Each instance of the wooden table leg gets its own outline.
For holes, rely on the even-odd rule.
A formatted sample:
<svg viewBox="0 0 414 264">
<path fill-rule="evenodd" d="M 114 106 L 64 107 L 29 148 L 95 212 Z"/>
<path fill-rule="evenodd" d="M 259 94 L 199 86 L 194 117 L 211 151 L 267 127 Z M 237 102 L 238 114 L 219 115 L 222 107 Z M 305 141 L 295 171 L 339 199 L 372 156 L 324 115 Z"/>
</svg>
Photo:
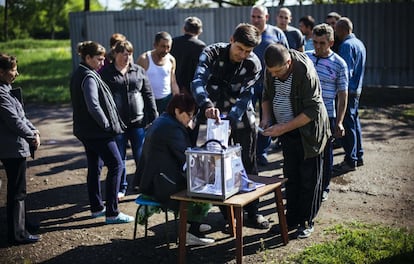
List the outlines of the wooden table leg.
<svg viewBox="0 0 414 264">
<path fill-rule="evenodd" d="M 179 227 L 179 246 L 178 251 L 179 249 L 178 256 L 178 263 L 181 264 L 185 264 L 186 260 L 186 243 L 187 223 L 187 216 L 188 208 L 187 206 L 188 202 L 184 201 L 180 201 L 180 206 Z"/>
<path fill-rule="evenodd" d="M 234 209 L 236 221 L 236 262 L 237 264 L 241 264 L 242 263 L 243 253 L 243 237 L 242 233 L 243 223 L 243 208 L 241 207 L 233 207 Z"/>
<path fill-rule="evenodd" d="M 236 227 L 234 219 L 234 210 L 233 206 L 228 206 L 227 209 L 227 219 L 228 219 L 230 235 L 234 237 L 236 236 Z"/>
<path fill-rule="evenodd" d="M 285 208 L 283 202 L 283 198 L 280 186 L 275 189 L 275 198 L 278 214 L 279 221 L 279 225 L 284 246 L 285 245 L 287 245 L 289 241 L 288 233 L 287 220 L 286 222 Z"/>
</svg>

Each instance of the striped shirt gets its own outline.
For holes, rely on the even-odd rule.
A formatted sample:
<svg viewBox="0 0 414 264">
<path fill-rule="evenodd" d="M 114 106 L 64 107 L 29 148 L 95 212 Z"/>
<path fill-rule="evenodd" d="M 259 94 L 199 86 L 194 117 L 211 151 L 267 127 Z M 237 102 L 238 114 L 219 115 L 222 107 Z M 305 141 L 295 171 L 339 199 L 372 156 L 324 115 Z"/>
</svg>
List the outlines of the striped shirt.
<svg viewBox="0 0 414 264">
<path fill-rule="evenodd" d="M 286 81 L 282 81 L 276 78 L 275 77 L 274 85 L 275 91 L 275 95 L 273 99 L 273 110 L 277 123 L 281 124 L 286 123 L 294 119 L 294 116 L 290 97 L 291 91 L 292 78 L 293 74 L 291 73 Z"/>
<path fill-rule="evenodd" d="M 342 91 L 346 91 L 348 86 L 348 78 L 347 67 L 346 63 L 337 53 L 331 52 L 329 56 L 325 58 L 319 57 L 315 55 L 314 51 L 306 51 L 306 53 L 312 61 L 314 65 L 319 77 L 322 90 L 322 95 L 325 106 L 329 117 L 332 118 L 336 117 L 335 98 L 338 92 Z"/>
</svg>

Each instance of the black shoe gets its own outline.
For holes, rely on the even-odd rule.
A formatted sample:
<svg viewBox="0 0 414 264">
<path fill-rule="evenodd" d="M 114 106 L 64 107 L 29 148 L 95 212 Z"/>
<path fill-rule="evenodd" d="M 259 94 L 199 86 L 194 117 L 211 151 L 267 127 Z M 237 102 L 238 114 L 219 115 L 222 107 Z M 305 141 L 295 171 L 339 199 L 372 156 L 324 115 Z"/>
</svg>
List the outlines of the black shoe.
<svg viewBox="0 0 414 264">
<path fill-rule="evenodd" d="M 335 165 L 333 168 L 333 172 L 336 173 L 343 174 L 351 171 L 355 171 L 356 169 L 356 162 L 353 163 L 355 164 L 349 164 L 348 162 L 344 161 L 339 164 Z"/>
<path fill-rule="evenodd" d="M 362 160 L 358 160 L 356 166 L 359 167 L 364 165 L 364 161 L 361 159 Z"/>
<path fill-rule="evenodd" d="M 297 231 L 297 238 L 302 239 L 309 238 L 314 231 L 314 225 L 312 224 L 307 226 L 303 225 L 300 226 Z"/>
<path fill-rule="evenodd" d="M 28 236 L 22 239 L 9 241 L 11 244 L 15 245 L 19 245 L 35 243 L 39 241 L 40 241 L 40 237 L 37 235 L 31 235 L 29 234 Z"/>
<path fill-rule="evenodd" d="M 29 233 L 34 233 L 38 232 L 40 228 L 40 224 L 38 223 L 30 222 L 26 222 L 26 228 Z"/>
<path fill-rule="evenodd" d="M 334 140 L 333 143 L 333 149 L 343 148 L 342 147 L 342 142 L 339 140 Z"/>
</svg>

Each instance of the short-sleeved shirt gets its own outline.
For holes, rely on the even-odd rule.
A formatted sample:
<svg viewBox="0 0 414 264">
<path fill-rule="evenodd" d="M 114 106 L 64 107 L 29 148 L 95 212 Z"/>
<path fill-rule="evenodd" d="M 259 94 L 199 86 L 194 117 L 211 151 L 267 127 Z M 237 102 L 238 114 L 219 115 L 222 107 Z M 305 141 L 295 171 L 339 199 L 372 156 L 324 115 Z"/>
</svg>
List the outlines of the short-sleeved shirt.
<svg viewBox="0 0 414 264">
<path fill-rule="evenodd" d="M 315 55 L 314 51 L 306 51 L 306 53 L 312 61 L 318 74 L 321 85 L 322 91 L 322 97 L 329 116 L 331 118 L 336 117 L 335 98 L 338 92 L 347 90 L 348 84 L 347 64 L 337 53 L 331 52 L 329 56 L 325 58 L 319 57 Z"/>
</svg>

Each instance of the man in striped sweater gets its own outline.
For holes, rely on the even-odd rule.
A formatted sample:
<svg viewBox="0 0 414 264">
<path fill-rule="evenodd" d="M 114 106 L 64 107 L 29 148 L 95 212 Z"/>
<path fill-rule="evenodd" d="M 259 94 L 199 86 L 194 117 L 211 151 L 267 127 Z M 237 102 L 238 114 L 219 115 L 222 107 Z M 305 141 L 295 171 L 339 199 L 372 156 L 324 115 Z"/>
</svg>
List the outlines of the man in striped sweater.
<svg viewBox="0 0 414 264">
<path fill-rule="evenodd" d="M 329 130 L 329 119 L 322 98 L 319 79 L 312 62 L 306 54 L 292 49 L 288 50 L 285 46 L 278 44 L 272 44 L 266 49 L 264 58 L 267 70 L 265 88 L 263 94 L 263 115 L 260 125 L 264 130 L 263 135 L 277 137 L 281 140 L 284 160 L 283 173 L 288 180 L 286 184 L 287 214 L 288 228 L 297 230 L 297 238 L 308 238 L 314 230 L 314 220 L 321 205 L 322 191 L 322 153 L 331 134 Z"/>
<path fill-rule="evenodd" d="M 314 27 L 312 37 L 314 45 L 314 50 L 305 52 L 312 61 L 318 74 L 320 80 L 322 91 L 322 97 L 329 116 L 331 132 L 335 138 L 340 138 L 344 136 L 345 132 L 343 124 L 347 103 L 347 94 L 348 81 L 347 64 L 340 56 L 330 49 L 334 43 L 334 31 L 332 27 L 327 24 L 320 24 Z M 333 138 L 328 141 L 325 148 L 324 155 L 323 190 L 322 201 L 327 200 L 329 191 L 329 184 L 332 176 L 333 162 Z M 337 96 L 337 104 L 335 99 Z"/>
</svg>

